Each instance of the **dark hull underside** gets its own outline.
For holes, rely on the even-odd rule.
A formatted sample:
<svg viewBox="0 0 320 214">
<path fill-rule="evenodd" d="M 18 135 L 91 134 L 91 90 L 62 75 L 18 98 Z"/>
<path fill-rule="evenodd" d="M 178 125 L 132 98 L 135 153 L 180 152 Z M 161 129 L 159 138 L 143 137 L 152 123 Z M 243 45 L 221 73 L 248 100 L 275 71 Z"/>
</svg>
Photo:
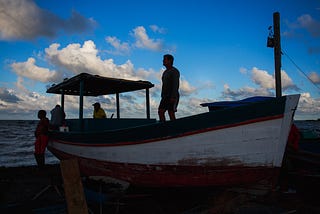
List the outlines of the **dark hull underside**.
<svg viewBox="0 0 320 214">
<path fill-rule="evenodd" d="M 183 187 L 187 186 L 191 187 L 202 186 L 223 186 L 248 185 L 253 185 L 260 182 L 266 182 L 269 184 L 274 185 L 277 181 L 274 179 L 278 177 L 280 171 L 280 167 L 259 167 L 231 166 L 222 167 L 191 165 L 147 165 L 123 163 L 103 162 L 98 160 L 72 156 L 56 150 L 52 148 L 48 148 L 54 155 L 60 159 L 68 159 L 75 158 L 79 161 L 80 170 L 83 176 L 109 176 L 124 181 L 128 182 L 132 185 L 151 187 Z"/>
</svg>

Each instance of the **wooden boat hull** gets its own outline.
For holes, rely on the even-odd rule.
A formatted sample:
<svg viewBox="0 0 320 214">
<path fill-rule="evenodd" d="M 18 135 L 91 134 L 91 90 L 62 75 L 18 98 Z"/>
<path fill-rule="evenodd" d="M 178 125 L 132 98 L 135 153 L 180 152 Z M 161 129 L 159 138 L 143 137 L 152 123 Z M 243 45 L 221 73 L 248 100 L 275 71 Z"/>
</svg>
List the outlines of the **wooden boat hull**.
<svg viewBox="0 0 320 214">
<path fill-rule="evenodd" d="M 78 158 L 81 174 L 88 176 L 107 176 L 126 181 L 133 185 L 158 187 L 169 186 L 214 186 L 244 184 L 265 180 L 274 181 L 279 172 L 281 165 L 293 116 L 299 99 L 299 95 L 293 95 L 245 105 L 212 111 L 198 115 L 182 118 L 164 123 L 156 122 L 145 125 L 102 131 L 83 132 L 79 131 L 61 132 L 51 132 L 48 148 L 58 159 Z"/>
</svg>

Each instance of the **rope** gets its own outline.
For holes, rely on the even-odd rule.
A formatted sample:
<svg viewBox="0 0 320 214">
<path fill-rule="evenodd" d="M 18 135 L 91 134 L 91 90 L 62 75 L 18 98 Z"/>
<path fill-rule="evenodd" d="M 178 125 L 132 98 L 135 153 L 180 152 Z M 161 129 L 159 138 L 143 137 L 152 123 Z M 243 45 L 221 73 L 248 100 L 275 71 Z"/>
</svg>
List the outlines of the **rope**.
<svg viewBox="0 0 320 214">
<path fill-rule="evenodd" d="M 281 53 L 288 57 L 288 58 L 293 64 L 306 78 L 316 87 L 320 90 L 320 87 L 313 82 L 305 72 L 303 72 L 303 70 L 293 61 L 294 60 L 290 58 L 289 55 L 282 50 L 281 49 Z"/>
</svg>

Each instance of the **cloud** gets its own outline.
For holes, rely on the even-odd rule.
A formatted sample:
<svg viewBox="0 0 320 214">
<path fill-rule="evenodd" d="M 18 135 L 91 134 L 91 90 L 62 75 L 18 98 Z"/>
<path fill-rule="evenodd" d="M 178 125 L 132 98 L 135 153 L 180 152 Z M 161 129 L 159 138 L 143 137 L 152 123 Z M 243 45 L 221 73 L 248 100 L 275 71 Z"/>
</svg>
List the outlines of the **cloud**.
<svg viewBox="0 0 320 214">
<path fill-rule="evenodd" d="M 122 78 L 135 79 L 140 78 L 137 77 L 135 72 L 134 67 L 130 60 L 125 63 L 120 65 L 116 65 L 112 59 L 107 59 L 103 60 L 98 54 L 99 52 L 94 42 L 90 40 L 83 42 L 83 45 L 76 43 L 72 43 L 61 49 L 60 49 L 60 44 L 56 43 L 51 45 L 45 49 L 46 59 L 53 65 L 60 68 L 59 69 L 71 72 L 72 75 L 82 73 L 84 72 L 94 74 L 105 76 Z"/>
<path fill-rule="evenodd" d="M 10 65 L 13 72 L 18 75 L 16 86 L 19 89 L 14 92 L 20 103 L 18 107 L 23 106 L 24 111 L 34 111 L 34 108 L 38 109 L 45 108 L 45 106 L 53 106 L 61 101 L 58 96 L 51 97 L 43 96 L 38 93 L 30 91 L 27 87 L 23 87 L 26 83 L 26 79 L 37 81 L 44 83 L 55 82 L 60 82 L 63 78 L 73 76 L 82 72 L 118 78 L 122 78 L 136 80 L 148 80 L 157 84 L 149 91 L 152 95 L 151 102 L 153 109 L 152 114 L 157 115 L 157 111 L 159 95 L 161 88 L 161 75 L 163 70 L 156 71 L 152 69 L 148 69 L 140 68 L 136 69 L 131 61 L 129 60 L 122 64 L 115 64 L 112 58 L 103 58 L 98 54 L 102 52 L 98 49 L 93 41 L 89 40 L 81 44 L 75 42 L 63 47 L 59 43 L 54 43 L 44 50 L 44 55 L 40 58 L 52 67 L 52 69 L 39 66 L 35 58 L 31 57 L 24 62 L 15 62 Z M 140 99 L 146 94 L 141 92 L 136 95 L 134 100 L 128 95 L 121 97 L 122 114 L 130 117 L 134 117 L 139 114 L 145 114 L 145 99 Z M 79 100 L 67 97 L 65 98 L 68 117 L 77 117 L 77 103 Z M 186 80 L 181 78 L 180 85 L 180 91 L 182 96 L 189 96 L 198 90 L 194 87 Z M 87 98 L 84 104 L 85 109 L 84 114 L 91 117 L 92 113 L 92 104 L 96 98 Z M 106 103 L 106 110 L 111 113 L 114 112 L 114 98 L 110 97 L 103 97 L 102 100 L 108 100 L 113 103 Z M 0 103 L 0 105 L 8 105 L 8 103 Z M 128 103 L 132 103 L 131 107 Z M 192 100 L 192 97 L 187 98 Z"/>
<path fill-rule="evenodd" d="M 272 75 L 268 74 L 268 72 L 264 70 L 261 70 L 255 67 L 253 67 L 251 71 L 251 77 L 254 83 L 258 85 L 263 88 L 268 89 L 270 89 L 274 88 L 275 85 L 274 78 Z"/>
<path fill-rule="evenodd" d="M 179 90 L 181 96 L 188 96 L 196 92 L 197 91 L 195 87 L 191 86 L 189 82 L 183 79 L 180 79 L 180 83 Z"/>
<path fill-rule="evenodd" d="M 42 9 L 37 6 L 33 0 L 0 0 L 0 40 L 32 40 L 38 37 L 54 37 L 61 29 L 67 33 L 81 33 L 94 28 L 96 23 L 93 19 L 89 19 L 84 17 L 80 14 L 73 10 L 69 19 L 63 19 L 48 11 Z"/>
<path fill-rule="evenodd" d="M 150 38 L 150 37 L 147 33 L 146 29 L 142 26 L 139 26 L 135 28 L 129 33 L 132 37 L 134 41 L 128 42 L 121 42 L 121 40 L 114 36 L 107 36 L 105 39 L 107 43 L 111 45 L 113 50 L 107 50 L 108 53 L 116 55 L 125 55 L 129 54 L 132 49 L 144 49 L 159 52 L 159 51 L 172 53 L 175 52 L 176 48 L 173 44 L 169 47 L 165 47 L 163 40 Z M 164 34 L 166 30 L 155 25 L 151 25 L 150 27 L 153 32 L 156 33 Z"/>
<path fill-rule="evenodd" d="M 180 98 L 179 104 L 178 106 L 177 117 L 184 117 L 186 116 L 193 115 L 206 112 L 209 110 L 207 109 L 209 108 L 200 106 L 201 103 L 205 103 L 212 102 L 212 100 L 204 99 L 205 98 L 192 97 L 188 97 L 188 99 L 182 98 Z M 158 107 L 157 105 L 156 107 Z M 157 104 L 158 106 L 158 103 Z"/>
<path fill-rule="evenodd" d="M 309 79 L 315 84 L 320 84 L 320 78 L 319 74 L 315 72 L 311 72 L 309 76 Z"/>
<path fill-rule="evenodd" d="M 116 54 L 121 54 L 119 55 L 128 54 L 130 51 L 130 47 L 129 43 L 125 42 L 121 43 L 121 41 L 115 37 L 108 36 L 105 40 L 117 51 L 108 51 L 109 53 Z"/>
<path fill-rule="evenodd" d="M 309 54 L 319 54 L 320 52 L 320 48 L 318 45 L 314 44 L 312 46 L 309 36 L 316 38 L 320 38 L 320 20 L 315 20 L 312 16 L 308 14 L 304 14 L 304 15 L 299 16 L 296 21 L 292 22 L 287 22 L 288 30 L 284 32 L 283 31 L 283 36 L 290 38 L 306 39 L 305 44 L 306 44 L 312 47 L 307 47 L 307 50 Z M 309 35 L 306 35 L 301 31 L 305 30 L 308 34 Z"/>
<path fill-rule="evenodd" d="M 256 84 L 259 87 L 252 87 L 246 86 L 236 90 L 231 89 L 228 84 L 224 84 L 224 89 L 222 93 L 222 96 L 228 99 L 233 100 L 241 99 L 252 96 L 274 96 L 275 83 L 275 79 L 273 75 L 271 75 L 266 71 L 260 69 L 254 66 L 249 73 L 246 68 L 241 68 L 240 71 L 243 74 L 250 74 L 252 82 Z M 281 80 L 282 90 L 285 91 L 289 90 L 298 91 L 300 90 L 293 82 L 291 78 L 287 74 L 283 69 L 281 72 Z"/>
<path fill-rule="evenodd" d="M 131 61 L 129 60 L 122 64 L 115 64 L 112 58 L 106 59 L 102 59 L 99 55 L 100 51 L 96 47 L 95 43 L 90 40 L 83 42 L 83 45 L 77 43 L 73 43 L 66 46 L 67 47 L 60 48 L 60 44 L 56 43 L 51 45 L 45 49 L 46 56 L 45 57 L 51 65 L 55 66 L 61 71 L 69 72 L 68 76 L 72 76 L 83 72 L 93 74 L 104 76 L 129 79 L 134 80 L 147 80 L 145 79 L 154 80 L 158 80 L 158 73 L 151 69 L 146 70 L 142 68 L 136 69 Z"/>
<path fill-rule="evenodd" d="M 9 103 L 15 103 L 13 104 L 20 102 L 18 101 L 23 101 L 13 93 L 15 92 L 11 90 L 6 88 L 0 88 L 0 102 L 3 101 Z"/>
<path fill-rule="evenodd" d="M 31 57 L 25 62 L 12 63 L 11 66 L 13 70 L 18 76 L 25 77 L 30 78 L 28 79 L 39 81 L 44 83 L 51 82 L 55 82 L 61 80 L 61 77 L 59 73 L 55 71 L 51 71 L 51 70 L 47 68 L 43 68 L 35 65 L 36 60 Z"/>
<path fill-rule="evenodd" d="M 320 21 L 318 21 L 312 18 L 311 15 L 307 14 L 304 14 L 297 18 L 297 20 L 293 22 L 287 22 L 287 27 L 288 25 L 289 30 L 284 32 L 283 34 L 288 37 L 295 37 L 299 36 L 300 37 L 297 33 L 297 30 L 302 29 L 306 30 L 311 36 L 316 38 L 319 37 L 320 37 Z"/>
<path fill-rule="evenodd" d="M 224 89 L 222 93 L 222 97 L 225 99 L 230 100 L 236 100 L 245 98 L 253 96 L 273 96 L 273 93 L 269 90 L 266 88 L 259 87 L 261 88 L 255 88 L 246 86 L 237 90 L 231 90 L 228 84 L 224 84 Z"/>
<path fill-rule="evenodd" d="M 64 78 L 76 75 L 80 73 L 89 73 L 104 76 L 129 79 L 134 80 L 151 80 L 160 81 L 161 75 L 161 71 L 156 72 L 152 69 L 147 70 L 143 68 L 136 69 L 130 60 L 128 60 L 122 64 L 115 64 L 112 58 L 106 59 L 102 59 L 99 54 L 100 52 L 93 41 L 89 40 L 83 43 L 82 45 L 78 43 L 72 43 L 64 47 L 57 43 L 54 43 L 44 50 L 45 54 L 44 59 L 46 63 L 51 65 L 54 69 L 47 68 L 38 66 L 35 58 L 31 57 L 25 62 L 15 62 L 10 65 L 12 71 L 18 75 L 17 87 L 24 90 L 22 77 L 37 81 L 44 83 L 60 82 Z M 181 89 L 184 94 L 189 94 L 196 90 L 185 80 L 181 84 Z"/>
<path fill-rule="evenodd" d="M 242 67 L 239 69 L 240 73 L 245 74 L 247 74 L 248 70 L 247 68 Z"/>
<path fill-rule="evenodd" d="M 26 88 L 24 84 L 24 80 L 23 77 L 19 76 L 18 75 L 17 82 L 15 84 L 17 89 L 22 92 L 24 92 L 28 93 L 28 89 Z"/>
<path fill-rule="evenodd" d="M 281 80 L 282 90 L 284 91 L 291 90 L 295 91 L 299 91 L 301 90 L 298 86 L 294 84 L 292 80 L 284 70 L 281 70 Z"/>
<path fill-rule="evenodd" d="M 134 46 L 138 48 L 147 49 L 155 51 L 162 51 L 163 46 L 163 42 L 159 39 L 155 40 L 156 39 L 151 39 L 147 34 L 146 29 L 142 26 L 138 26 L 133 30 L 132 35 L 135 39 L 136 40 Z"/>
<path fill-rule="evenodd" d="M 166 29 L 160 27 L 156 25 L 151 25 L 149 26 L 152 31 L 158 33 L 162 34 L 166 34 Z"/>
<path fill-rule="evenodd" d="M 270 89 L 275 89 L 275 80 L 274 76 L 269 74 L 267 71 L 258 69 L 259 68 L 253 67 L 251 71 L 251 77 L 254 83 L 261 87 L 261 88 Z M 300 89 L 294 84 L 292 80 L 283 69 L 281 72 L 281 80 L 282 90 L 294 90 L 299 91 Z"/>
<path fill-rule="evenodd" d="M 302 115 L 311 115 L 313 119 L 315 119 L 319 118 L 320 106 L 320 99 L 315 99 L 311 97 L 310 93 L 302 93 L 300 96 L 300 98 L 298 106 L 298 112 Z"/>
<path fill-rule="evenodd" d="M 298 17 L 297 22 L 297 27 L 305 29 L 314 37 L 320 37 L 320 22 L 315 20 L 308 14 L 301 15 L 303 16 Z"/>
</svg>

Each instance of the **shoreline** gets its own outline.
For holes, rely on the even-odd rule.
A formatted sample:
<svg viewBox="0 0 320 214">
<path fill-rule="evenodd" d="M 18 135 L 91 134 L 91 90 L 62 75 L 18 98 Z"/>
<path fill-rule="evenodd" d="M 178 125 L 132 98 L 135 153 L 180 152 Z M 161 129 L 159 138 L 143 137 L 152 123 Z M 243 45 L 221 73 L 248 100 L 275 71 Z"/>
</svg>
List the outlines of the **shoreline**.
<svg viewBox="0 0 320 214">
<path fill-rule="evenodd" d="M 285 191 L 276 190 L 265 195 L 252 195 L 242 192 L 238 192 L 231 188 L 209 188 L 179 189 L 169 188 L 159 189 L 137 188 L 130 188 L 120 191 L 114 186 L 103 186 L 108 200 L 102 207 L 106 213 L 179 213 L 190 210 L 197 210 L 203 213 L 211 212 L 224 213 L 223 211 L 241 211 L 253 211 L 275 213 L 280 213 L 296 211 L 298 213 L 306 211 L 310 213 L 320 213 L 320 206 L 317 201 L 314 204 L 312 200 L 313 194 L 308 192 L 313 189 L 289 189 Z M 66 213 L 66 202 L 64 196 L 63 183 L 59 164 L 47 165 L 42 171 L 35 166 L 7 167 L 0 167 L 1 182 L 0 209 L 1 213 L 23 212 L 24 213 L 33 212 L 37 209 L 49 209 L 49 207 L 55 207 L 55 213 Z M 99 211 L 100 207 L 99 203 L 87 202 L 89 209 Z M 293 177 L 289 177 L 290 182 L 296 182 Z M 84 188 L 90 187 L 88 183 L 84 183 Z M 108 194 L 111 190 L 116 192 Z"/>
</svg>

